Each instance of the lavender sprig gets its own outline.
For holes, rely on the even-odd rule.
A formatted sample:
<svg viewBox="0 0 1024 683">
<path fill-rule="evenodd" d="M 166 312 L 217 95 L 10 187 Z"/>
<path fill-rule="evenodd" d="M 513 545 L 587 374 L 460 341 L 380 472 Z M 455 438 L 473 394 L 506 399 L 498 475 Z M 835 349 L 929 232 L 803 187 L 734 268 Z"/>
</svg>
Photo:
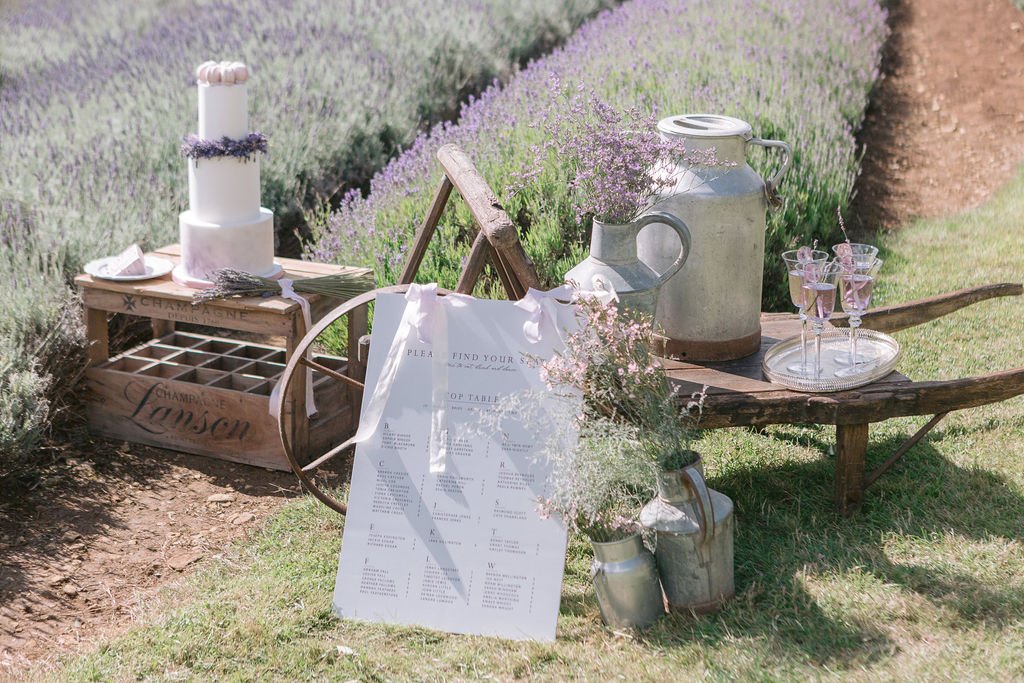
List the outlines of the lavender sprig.
<svg viewBox="0 0 1024 683">
<path fill-rule="evenodd" d="M 579 89 L 566 100 L 565 111 L 555 110 L 544 126 L 548 141 L 533 148 L 533 167 L 517 174 L 518 185 L 510 189 L 517 191 L 536 181 L 553 156 L 560 160 L 566 170 L 577 220 L 581 225 L 588 216 L 607 223 L 623 224 L 630 222 L 650 204 L 654 196 L 676 184 L 678 178 L 663 165 L 667 159 L 687 156 L 682 142 L 674 139 L 661 139 L 656 130 L 656 120 L 634 107 L 620 111 L 599 97 L 596 92 Z M 552 86 L 560 87 L 555 78 Z"/>
<path fill-rule="evenodd" d="M 841 211 L 841 207 L 837 205 L 836 212 L 838 220 L 838 224 L 841 231 L 844 237 L 844 240 L 847 245 L 851 243 L 845 224 Z"/>
<path fill-rule="evenodd" d="M 282 291 L 280 282 L 234 269 L 218 269 L 213 276 L 214 287 L 197 291 L 192 298 L 193 305 L 224 298 L 279 295 Z M 363 272 L 353 273 L 344 272 L 332 275 L 294 280 L 292 285 L 295 292 L 302 294 L 317 294 L 343 300 L 347 300 L 372 289 L 374 285 L 373 277 Z"/>
<path fill-rule="evenodd" d="M 259 153 L 267 153 L 268 145 L 266 136 L 259 132 L 251 132 L 246 137 L 239 139 L 233 139 L 225 136 L 218 140 L 204 139 L 195 134 L 190 134 L 184 137 L 180 150 L 184 157 L 194 159 L 197 163 L 201 159 L 206 159 L 222 157 L 231 157 L 250 161 Z"/>
</svg>

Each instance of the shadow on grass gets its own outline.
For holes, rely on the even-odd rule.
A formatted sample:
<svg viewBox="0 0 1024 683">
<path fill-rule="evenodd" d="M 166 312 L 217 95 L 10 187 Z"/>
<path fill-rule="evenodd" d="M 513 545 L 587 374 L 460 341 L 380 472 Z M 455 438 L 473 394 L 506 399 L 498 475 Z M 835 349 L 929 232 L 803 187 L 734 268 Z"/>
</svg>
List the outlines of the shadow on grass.
<svg viewBox="0 0 1024 683">
<path fill-rule="evenodd" d="M 865 666 L 891 656 L 898 648 L 883 629 L 884 617 L 864 619 L 861 611 L 844 606 L 851 600 L 870 599 L 872 591 L 897 586 L 900 592 L 922 598 L 960 623 L 997 625 L 1019 620 L 1024 612 L 1024 592 L 1015 586 L 999 587 L 974 577 L 958 551 L 942 550 L 946 555 L 930 560 L 926 566 L 890 560 L 887 544 L 895 535 L 928 542 L 941 536 L 990 541 L 995 538 L 1024 539 L 1024 498 L 1002 477 L 987 470 L 957 467 L 932 445 L 943 438 L 940 432 L 918 444 L 867 492 L 863 512 L 847 520 L 837 516 L 832 501 L 834 465 L 832 460 L 732 463 L 725 474 L 709 481 L 709 485 L 733 498 L 736 506 L 735 562 L 737 597 L 722 612 L 710 616 L 670 615 L 639 636 L 652 649 L 680 648 L 749 640 L 778 660 L 842 669 Z M 902 435 L 872 440 L 868 452 L 868 471 L 881 462 L 902 442 Z M 816 438 L 805 431 L 778 429 L 768 436 L 803 446 L 830 443 L 824 428 Z M 584 600 L 563 606 L 563 615 L 593 608 Z M 810 592 L 825 584 L 828 600 L 822 600 Z"/>
</svg>

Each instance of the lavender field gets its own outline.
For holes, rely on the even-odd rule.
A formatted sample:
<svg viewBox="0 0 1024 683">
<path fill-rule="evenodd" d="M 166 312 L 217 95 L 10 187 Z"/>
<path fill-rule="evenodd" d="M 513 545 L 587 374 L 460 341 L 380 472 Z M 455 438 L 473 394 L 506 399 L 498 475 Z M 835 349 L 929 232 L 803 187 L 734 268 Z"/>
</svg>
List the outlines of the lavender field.
<svg viewBox="0 0 1024 683">
<path fill-rule="evenodd" d="M 434 153 L 442 144 L 455 143 L 464 148 L 496 190 L 514 185 L 517 173 L 530 163 L 530 147 L 542 142 L 544 124 L 564 111 L 575 93 L 592 91 L 620 108 L 636 106 L 655 117 L 681 113 L 719 113 L 738 117 L 751 122 L 756 136 L 786 140 L 794 148 L 794 164 L 782 186 L 785 208 L 770 217 L 766 253 L 770 267 L 785 245 L 835 233 L 835 207 L 846 207 L 860 163 L 855 134 L 862 121 L 870 91 L 879 74 L 880 49 L 887 34 L 884 12 L 875 0 L 780 0 L 771 4 L 746 0 L 634 0 L 589 22 L 562 48 L 526 68 L 505 87 L 493 86 L 463 109 L 458 125 L 440 124 L 373 178 L 369 198 L 350 193 L 340 210 L 319 224 L 311 257 L 374 266 L 380 283 L 393 283 L 411 236 L 428 206 L 440 174 Z M 548 283 L 553 284 L 585 255 L 584 228 L 576 224 L 564 170 L 554 158 L 534 185 L 505 199 L 506 210 L 524 229 L 524 245 Z M 468 211 L 451 208 L 442 222 L 441 235 L 424 264 L 420 277 L 450 286 L 456 281 L 472 230 Z M 781 278 L 768 266 L 764 290 L 769 302 L 781 299 Z M 766 174 L 777 160 L 756 150 L 749 162 Z"/>
<path fill-rule="evenodd" d="M 559 42 L 610 0 L 454 0 L 438 4 L 401 0 L 387 3 L 223 0 L 198 4 L 184 0 L 74 3 L 37 0 L 0 3 L 0 271 L 0 454 L 24 453 L 45 423 L 47 403 L 68 388 L 82 357 L 77 308 L 67 283 L 87 260 L 119 251 L 135 241 L 148 249 L 177 240 L 177 215 L 188 204 L 185 166 L 177 151 L 182 136 L 196 129 L 196 100 L 192 71 L 204 59 L 240 59 L 251 65 L 250 122 L 270 139 L 270 153 L 262 165 L 263 203 L 288 225 L 299 224 L 304 207 L 364 181 L 423 128 L 452 114 L 466 95 L 511 72 L 518 62 Z"/>
</svg>

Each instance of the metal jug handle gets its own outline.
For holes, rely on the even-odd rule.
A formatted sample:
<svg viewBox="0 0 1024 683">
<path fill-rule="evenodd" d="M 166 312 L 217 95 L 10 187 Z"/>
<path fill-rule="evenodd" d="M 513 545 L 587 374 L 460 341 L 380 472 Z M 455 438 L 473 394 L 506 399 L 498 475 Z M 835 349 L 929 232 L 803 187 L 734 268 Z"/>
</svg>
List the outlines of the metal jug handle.
<svg viewBox="0 0 1024 683">
<path fill-rule="evenodd" d="M 792 156 L 791 148 L 787 143 L 777 140 L 766 140 L 755 137 L 750 139 L 749 143 L 768 148 L 779 148 L 782 152 L 782 161 L 781 165 L 774 175 L 765 182 L 765 190 L 767 201 L 772 208 L 779 208 L 782 204 L 782 199 L 778 192 L 778 188 L 782 178 L 789 168 Z"/>
<path fill-rule="evenodd" d="M 696 496 L 700 509 L 701 517 L 702 537 L 701 542 L 706 543 L 714 537 L 715 531 L 714 511 L 712 501 L 704 479 L 700 471 L 695 467 L 687 467 L 682 469 L 680 475 L 684 485 L 689 488 Z"/>
<path fill-rule="evenodd" d="M 638 237 L 641 229 L 645 226 L 652 223 L 664 223 L 673 228 L 679 237 L 681 243 L 679 253 L 676 258 L 666 271 L 660 274 L 654 286 L 656 288 L 661 286 L 683 266 L 691 251 L 691 235 L 685 223 L 674 215 L 664 212 L 657 211 L 644 215 L 635 222 Z"/>
</svg>

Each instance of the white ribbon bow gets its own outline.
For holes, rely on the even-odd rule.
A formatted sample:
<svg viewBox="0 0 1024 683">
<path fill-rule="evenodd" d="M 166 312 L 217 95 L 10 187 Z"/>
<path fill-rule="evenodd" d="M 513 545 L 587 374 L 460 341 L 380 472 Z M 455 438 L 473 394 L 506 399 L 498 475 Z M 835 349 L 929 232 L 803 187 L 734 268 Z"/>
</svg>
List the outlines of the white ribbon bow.
<svg viewBox="0 0 1024 683">
<path fill-rule="evenodd" d="M 362 413 L 356 434 L 344 443 L 343 448 L 366 441 L 375 434 L 396 378 L 401 360 L 405 357 L 413 332 L 419 342 L 432 345 L 431 423 L 429 449 L 430 459 L 429 472 L 434 473 L 444 472 L 446 468 L 448 429 L 447 418 L 449 341 L 448 310 L 463 308 L 472 297 L 460 294 L 438 295 L 437 284 L 411 285 L 405 294 L 406 306 L 372 395 Z M 572 308 L 561 304 L 559 300 L 569 300 L 574 290 L 566 285 L 546 292 L 530 289 L 525 297 L 514 305 L 530 314 L 524 325 L 524 334 L 531 343 L 536 343 L 550 333 L 563 337 L 564 325 L 559 322 L 560 312 L 572 312 Z M 599 297 L 615 297 L 613 291 L 593 294 Z"/>
<path fill-rule="evenodd" d="M 579 290 L 574 282 L 546 291 L 541 291 L 530 288 L 524 297 L 513 305 L 528 313 L 529 317 L 523 327 L 525 337 L 532 344 L 540 342 L 546 334 L 552 332 L 563 338 L 564 325 L 559 323 L 559 314 L 565 307 L 559 308 L 562 302 L 569 302 L 576 296 L 587 298 L 594 298 L 605 305 L 613 301 L 618 301 L 618 296 L 612 284 L 600 276 L 594 276 L 593 283 L 595 290 Z"/>
</svg>

